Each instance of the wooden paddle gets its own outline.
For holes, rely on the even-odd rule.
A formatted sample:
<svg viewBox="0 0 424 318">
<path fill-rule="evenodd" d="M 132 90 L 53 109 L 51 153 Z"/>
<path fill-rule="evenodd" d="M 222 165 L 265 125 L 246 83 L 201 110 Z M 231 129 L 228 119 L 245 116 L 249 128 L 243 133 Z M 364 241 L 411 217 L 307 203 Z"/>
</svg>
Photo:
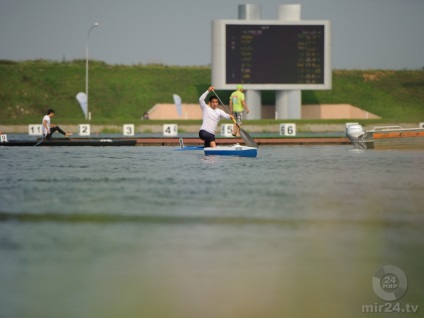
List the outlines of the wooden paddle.
<svg viewBox="0 0 424 318">
<path fill-rule="evenodd" d="M 47 135 L 46 135 L 40 140 L 42 141 L 40 141 L 33 146 L 38 146 L 39 145 L 47 139 Z"/>
<path fill-rule="evenodd" d="M 236 124 L 240 131 L 240 135 L 243 140 L 247 146 L 258 148 L 258 146 L 251 136 L 244 130 L 243 130 L 233 117 L 232 119 L 235 124 Z M 217 98 L 221 104 L 225 109 L 228 114 L 230 115 L 230 113 L 227 108 L 223 103 L 215 91 L 213 90 L 214 93 Z"/>
</svg>

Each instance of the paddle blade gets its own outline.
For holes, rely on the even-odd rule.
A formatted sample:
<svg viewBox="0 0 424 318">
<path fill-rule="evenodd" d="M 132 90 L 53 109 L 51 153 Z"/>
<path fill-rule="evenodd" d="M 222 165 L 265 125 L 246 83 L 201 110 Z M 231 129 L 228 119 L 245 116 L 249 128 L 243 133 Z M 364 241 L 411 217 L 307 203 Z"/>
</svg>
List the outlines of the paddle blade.
<svg viewBox="0 0 424 318">
<path fill-rule="evenodd" d="M 240 128 L 240 135 L 243 140 L 247 146 L 252 147 L 253 147 L 257 148 L 258 146 L 254 140 L 252 138 L 247 132 Z"/>
</svg>

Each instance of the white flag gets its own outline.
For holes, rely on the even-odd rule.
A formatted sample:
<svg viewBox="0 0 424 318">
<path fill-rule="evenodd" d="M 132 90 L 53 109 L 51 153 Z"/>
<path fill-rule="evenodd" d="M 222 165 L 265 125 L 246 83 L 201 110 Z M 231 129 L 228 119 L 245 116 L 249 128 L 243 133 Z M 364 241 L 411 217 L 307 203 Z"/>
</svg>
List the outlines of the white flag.
<svg viewBox="0 0 424 318">
<path fill-rule="evenodd" d="M 86 119 L 88 118 L 87 98 L 86 94 L 82 92 L 79 92 L 76 96 L 76 98 L 78 101 L 84 114 Z"/>
<path fill-rule="evenodd" d="M 173 94 L 174 103 L 175 103 L 178 115 L 178 116 L 182 116 L 182 104 L 181 104 L 182 102 L 181 97 L 179 95 Z"/>
</svg>

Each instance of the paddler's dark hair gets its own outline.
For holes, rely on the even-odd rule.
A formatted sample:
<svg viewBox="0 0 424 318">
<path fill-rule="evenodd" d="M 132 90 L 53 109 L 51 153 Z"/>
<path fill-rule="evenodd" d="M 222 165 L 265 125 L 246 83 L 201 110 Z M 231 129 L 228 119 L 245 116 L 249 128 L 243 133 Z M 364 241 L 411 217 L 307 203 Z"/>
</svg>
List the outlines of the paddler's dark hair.
<svg viewBox="0 0 424 318">
<path fill-rule="evenodd" d="M 48 109 L 47 114 L 48 115 L 52 113 L 54 113 L 56 112 L 52 109 Z"/>
<path fill-rule="evenodd" d="M 219 99 L 215 96 L 210 96 L 209 101 L 210 102 L 215 99 L 217 100 Z"/>
</svg>

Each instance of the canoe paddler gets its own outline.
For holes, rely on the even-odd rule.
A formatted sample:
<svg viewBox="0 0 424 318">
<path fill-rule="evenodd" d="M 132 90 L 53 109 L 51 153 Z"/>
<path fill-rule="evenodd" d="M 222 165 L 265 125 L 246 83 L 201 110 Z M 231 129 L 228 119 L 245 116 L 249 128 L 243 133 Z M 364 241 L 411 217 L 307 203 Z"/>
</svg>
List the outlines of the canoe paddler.
<svg viewBox="0 0 424 318">
<path fill-rule="evenodd" d="M 42 132 L 44 136 L 44 139 L 51 140 L 52 138 L 52 134 L 57 131 L 64 135 L 66 137 L 67 137 L 73 134 L 72 133 L 68 133 L 64 131 L 58 126 L 50 123 L 51 118 L 55 115 L 55 113 L 53 109 L 48 109 L 47 114 L 43 117 L 42 124 Z"/>
<path fill-rule="evenodd" d="M 233 120 L 233 115 L 230 115 L 218 108 L 218 98 L 214 95 L 210 96 L 208 104 L 206 104 L 205 100 L 210 92 L 214 91 L 214 87 L 210 86 L 207 91 L 202 94 L 199 98 L 199 103 L 202 110 L 202 117 L 203 121 L 199 131 L 199 135 L 200 139 L 204 140 L 204 147 L 216 147 L 215 136 L 215 132 L 218 124 L 221 118 L 229 119 Z"/>
</svg>

